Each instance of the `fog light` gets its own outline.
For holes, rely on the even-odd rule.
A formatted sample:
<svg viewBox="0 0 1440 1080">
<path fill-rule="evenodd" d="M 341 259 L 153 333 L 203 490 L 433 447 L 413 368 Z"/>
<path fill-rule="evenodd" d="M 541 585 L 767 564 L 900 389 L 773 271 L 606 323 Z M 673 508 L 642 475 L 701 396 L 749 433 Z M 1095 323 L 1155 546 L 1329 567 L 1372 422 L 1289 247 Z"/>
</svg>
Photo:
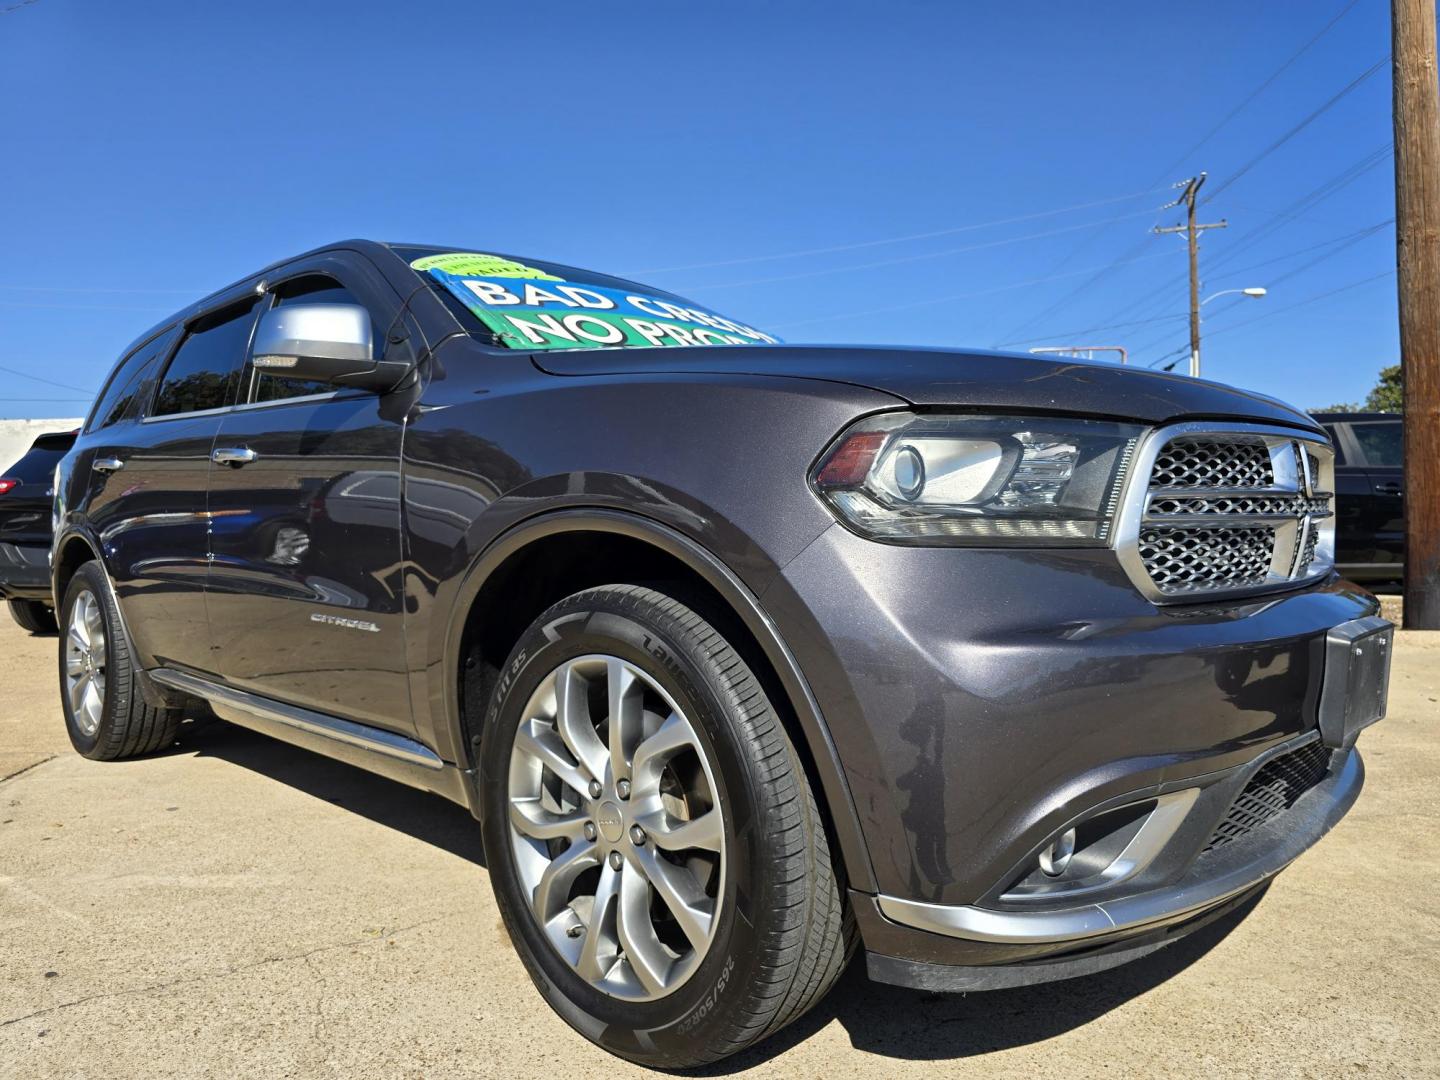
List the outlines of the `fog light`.
<svg viewBox="0 0 1440 1080">
<path fill-rule="evenodd" d="M 1076 830 L 1072 828 L 1067 830 L 1052 841 L 1039 855 L 1038 859 L 1040 868 L 1045 875 L 1055 877 L 1062 875 L 1068 866 L 1075 851 Z"/>
</svg>

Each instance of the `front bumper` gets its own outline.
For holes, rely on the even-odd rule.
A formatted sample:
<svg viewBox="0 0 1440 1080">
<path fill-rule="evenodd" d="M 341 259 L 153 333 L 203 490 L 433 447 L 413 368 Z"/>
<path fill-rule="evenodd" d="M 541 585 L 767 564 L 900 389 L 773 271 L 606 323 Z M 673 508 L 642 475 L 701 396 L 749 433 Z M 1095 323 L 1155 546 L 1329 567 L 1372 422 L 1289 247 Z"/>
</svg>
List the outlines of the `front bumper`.
<svg viewBox="0 0 1440 1080">
<path fill-rule="evenodd" d="M 1066 942 L 1129 931 L 1180 918 L 1249 890 L 1280 871 L 1322 837 L 1347 812 L 1362 788 L 1364 772 L 1359 753 L 1353 750 L 1339 754 L 1326 779 L 1300 797 L 1295 806 L 1237 844 L 1225 845 L 1200 855 L 1180 877 L 1163 887 L 1079 905 L 1047 910 L 1001 910 L 973 905 L 947 906 L 922 903 L 881 895 L 876 903 L 882 914 L 897 923 L 972 941 L 1024 944 Z M 1227 794 L 1239 785 L 1223 781 L 1210 787 Z"/>
<path fill-rule="evenodd" d="M 895 548 L 873 544 L 836 528 L 791 563 L 764 597 L 805 667 L 847 773 L 879 894 L 852 894 L 866 949 L 882 963 L 990 969 L 987 985 L 1006 985 L 998 967 L 1067 963 L 1142 948 L 1171 940 L 1254 892 L 1334 824 L 1358 795 L 1364 769 L 1350 741 L 1330 752 L 1325 776 L 1278 820 L 1239 843 L 1206 850 L 1212 829 L 1268 760 L 1320 742 L 1318 723 L 1331 629 L 1375 614 L 1374 599 L 1339 580 L 1248 601 L 1160 609 L 1139 596 L 1110 552 Z M 1183 804 L 1182 823 L 1163 834 L 1164 854 L 1115 884 L 1065 895 L 1017 897 L 1014 885 L 1045 844 L 1066 825 L 1142 800 Z"/>
</svg>

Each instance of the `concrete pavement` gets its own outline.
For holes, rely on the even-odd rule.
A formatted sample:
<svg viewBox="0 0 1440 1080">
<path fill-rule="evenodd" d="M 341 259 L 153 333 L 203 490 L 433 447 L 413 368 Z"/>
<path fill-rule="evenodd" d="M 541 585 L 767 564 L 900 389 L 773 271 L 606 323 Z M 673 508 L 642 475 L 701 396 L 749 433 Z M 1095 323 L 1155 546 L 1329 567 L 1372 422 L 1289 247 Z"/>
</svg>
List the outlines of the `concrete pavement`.
<svg viewBox="0 0 1440 1080">
<path fill-rule="evenodd" d="M 0 1077 L 585 1077 L 647 1074 L 603 1054 L 569 1030 L 541 1001 L 508 943 L 489 889 L 476 827 L 464 811 L 439 799 L 214 721 L 188 725 L 176 749 L 151 759 L 111 764 L 85 762 L 68 748 L 55 687 L 55 639 L 29 637 L 5 620 L 0 627 L 0 848 Z M 1400 634 L 1389 718 L 1362 738 L 1370 778 L 1355 810 L 1328 838 L 1281 876 L 1255 908 L 1127 968 L 1051 986 L 952 998 L 871 985 L 857 966 L 818 1010 L 762 1046 L 709 1072 L 761 1076 L 1119 1076 L 1440 1076 L 1440 842 L 1440 634 Z"/>
</svg>

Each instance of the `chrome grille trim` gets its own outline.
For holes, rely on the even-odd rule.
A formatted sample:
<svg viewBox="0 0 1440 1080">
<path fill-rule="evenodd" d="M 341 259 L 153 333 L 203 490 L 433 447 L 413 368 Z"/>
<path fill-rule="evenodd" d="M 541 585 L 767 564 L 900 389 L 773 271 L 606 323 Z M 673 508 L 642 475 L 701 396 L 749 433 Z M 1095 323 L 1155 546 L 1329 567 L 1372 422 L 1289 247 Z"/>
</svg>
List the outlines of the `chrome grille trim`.
<svg viewBox="0 0 1440 1080">
<path fill-rule="evenodd" d="M 1287 428 L 1248 424 L 1183 423 L 1149 431 L 1136 450 L 1115 534 L 1118 557 L 1138 589 L 1155 604 L 1169 604 L 1251 595 L 1308 583 L 1329 574 L 1334 559 L 1333 452 L 1323 436 Z"/>
</svg>

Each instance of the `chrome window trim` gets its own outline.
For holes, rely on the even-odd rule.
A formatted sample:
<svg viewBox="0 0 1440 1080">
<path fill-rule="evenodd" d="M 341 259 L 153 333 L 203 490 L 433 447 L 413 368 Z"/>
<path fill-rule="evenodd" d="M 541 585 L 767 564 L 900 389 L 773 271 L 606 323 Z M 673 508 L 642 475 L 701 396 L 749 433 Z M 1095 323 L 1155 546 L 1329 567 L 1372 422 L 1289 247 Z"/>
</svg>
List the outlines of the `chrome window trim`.
<svg viewBox="0 0 1440 1080">
<path fill-rule="evenodd" d="M 261 402 L 245 402 L 210 409 L 145 417 L 140 422 L 145 423 L 156 423 L 187 418 L 220 415 L 237 412 L 245 412 L 287 405 L 322 402 L 334 399 L 346 391 L 342 388 L 327 392 Z M 362 390 L 353 390 L 353 397 L 373 396 Z"/>
<path fill-rule="evenodd" d="M 1209 422 L 1187 422 L 1153 428 L 1142 436 L 1130 466 L 1113 542 L 1119 561 L 1138 590 L 1156 605 L 1173 605 L 1257 595 L 1306 585 L 1324 578 L 1334 569 L 1334 451 L 1327 436 L 1299 429 L 1265 424 Z M 1276 526 L 1275 548 L 1267 580 L 1259 585 L 1232 588 L 1202 589 L 1177 593 L 1162 592 L 1152 580 L 1139 550 L 1139 539 L 1151 498 L 1150 478 L 1159 453 L 1170 441 L 1183 436 L 1225 435 L 1259 435 L 1268 441 L 1274 477 L 1271 487 L 1244 489 L 1247 495 L 1284 493 L 1313 498 L 1318 491 L 1331 499 L 1331 516 L 1316 521 L 1309 515 L 1290 519 L 1256 515 L 1215 515 L 1215 527 L 1235 527 L 1238 517 Z M 1318 528 L 1317 548 L 1309 571 L 1302 577 L 1291 577 L 1311 528 Z M 1295 454 L 1295 445 L 1314 447 L 1321 466 L 1319 477 L 1311 477 L 1308 457 Z M 1195 498 L 1215 489 L 1189 489 L 1188 495 Z M 1175 522 L 1183 527 L 1185 518 Z"/>
</svg>

